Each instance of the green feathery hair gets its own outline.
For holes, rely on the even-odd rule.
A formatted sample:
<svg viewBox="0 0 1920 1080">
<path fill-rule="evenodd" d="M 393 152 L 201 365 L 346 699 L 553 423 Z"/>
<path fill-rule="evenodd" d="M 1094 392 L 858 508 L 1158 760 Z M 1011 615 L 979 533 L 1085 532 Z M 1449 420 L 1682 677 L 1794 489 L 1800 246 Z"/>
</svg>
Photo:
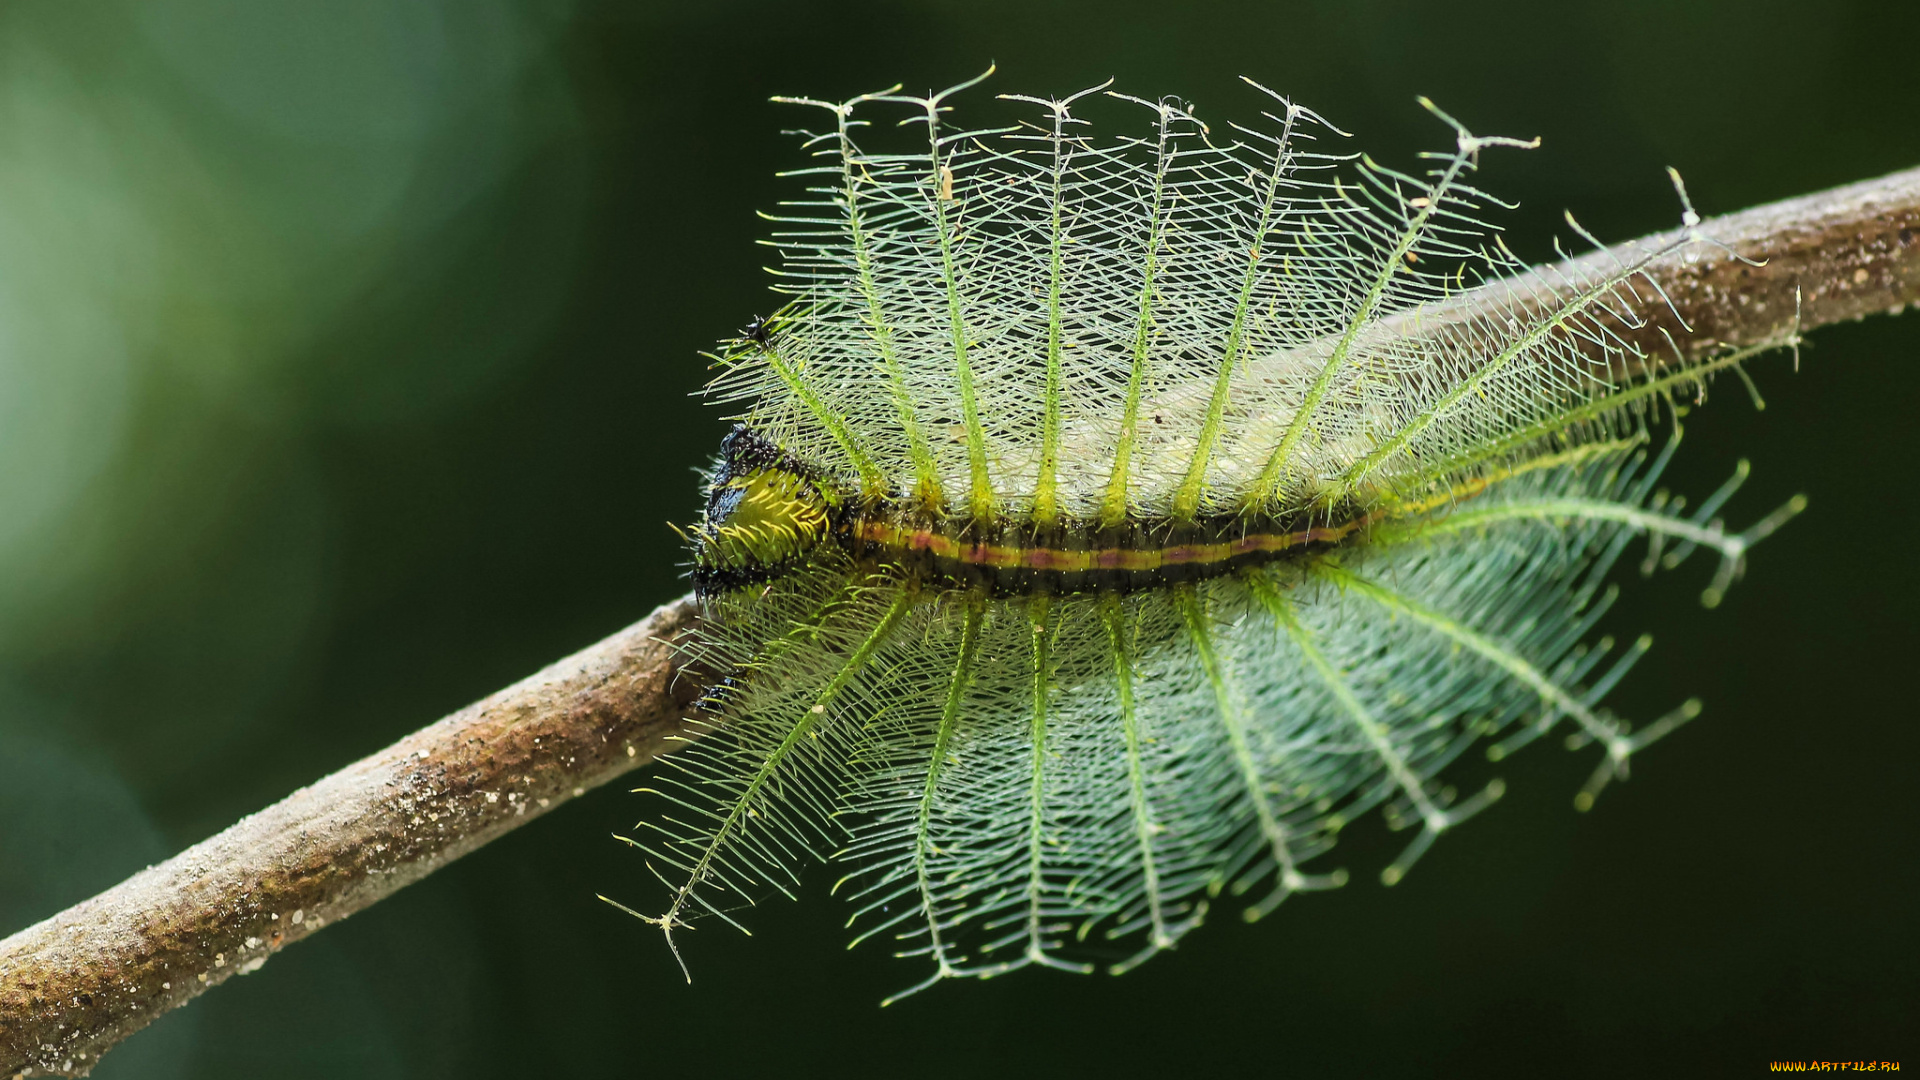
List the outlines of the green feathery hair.
<svg viewBox="0 0 1920 1080">
<path fill-rule="evenodd" d="M 1637 271 L 1665 251 L 1620 249 L 1608 271 L 1500 292 L 1525 267 L 1475 216 L 1490 199 L 1466 183 L 1486 149 L 1532 144 L 1477 136 L 1424 101 L 1455 135 L 1418 176 L 1317 148 L 1332 126 L 1272 92 L 1265 125 L 1210 129 L 1186 105 L 1129 98 L 1143 122 L 1102 141 L 1074 110 L 1094 89 L 1061 100 L 1008 96 L 1036 110 L 1033 121 L 995 130 L 949 129 L 948 99 L 979 80 L 922 99 L 888 91 L 838 103 L 783 98 L 823 111 L 803 196 L 772 217 L 785 308 L 726 347 L 711 395 L 741 409 L 691 539 L 706 616 L 698 657 L 723 678 L 707 699 L 703 736 L 679 755 L 636 844 L 673 892 L 657 923 L 668 932 L 797 885 L 805 863 L 838 860 L 860 938 L 881 936 L 932 966 L 927 982 L 1035 965 L 1121 971 L 1176 943 L 1223 893 L 1246 896 L 1251 919 L 1295 893 L 1343 884 L 1345 870 L 1312 870 L 1347 822 L 1376 806 L 1415 837 L 1380 877 L 1396 883 L 1440 836 L 1500 797 L 1501 782 L 1457 797 L 1445 767 L 1477 742 L 1496 760 L 1564 724 L 1603 755 L 1575 804 L 1582 808 L 1647 745 L 1699 711 L 1694 700 L 1637 729 L 1600 703 L 1649 645 L 1587 640 L 1615 594 L 1603 579 L 1632 537 L 1646 534 L 1669 566 L 1704 546 L 1721 558 L 1706 601 L 1716 603 L 1754 544 L 1804 505 L 1799 498 L 1741 533 L 1717 518 L 1747 468 L 1690 512 L 1654 488 L 1679 434 L 1649 459 L 1649 431 L 1664 402 L 1759 351 L 1728 352 L 1690 363 L 1645 356 L 1623 343 Z M 866 118 L 893 106 L 925 135 L 905 152 L 862 147 Z"/>
</svg>

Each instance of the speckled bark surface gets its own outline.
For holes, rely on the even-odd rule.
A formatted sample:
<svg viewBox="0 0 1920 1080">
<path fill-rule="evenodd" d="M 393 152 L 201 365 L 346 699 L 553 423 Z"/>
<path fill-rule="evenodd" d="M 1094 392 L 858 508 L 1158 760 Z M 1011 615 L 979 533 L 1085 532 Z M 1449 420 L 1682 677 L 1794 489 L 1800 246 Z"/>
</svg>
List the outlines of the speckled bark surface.
<svg viewBox="0 0 1920 1080">
<path fill-rule="evenodd" d="M 1647 272 L 1673 302 L 1670 310 L 1650 294 L 1643 327 L 1631 334 L 1633 342 L 1655 355 L 1670 350 L 1667 334 L 1688 355 L 1779 340 L 1794 332 L 1900 309 L 1920 300 L 1920 168 L 1703 222 L 1699 232 L 1726 247 L 1698 243 L 1654 262 Z M 1640 242 L 1657 248 L 1678 235 L 1668 234 Z"/>
<path fill-rule="evenodd" d="M 84 1075 L 106 1050 L 159 1015 L 233 976 L 257 970 L 282 948 L 377 901 L 534 817 L 655 757 L 678 732 L 699 686 L 678 674 L 670 642 L 691 625 L 695 608 L 685 600 L 660 608 L 645 620 L 343 770 L 98 896 L 0 942 L 0 1075 Z"/>
<path fill-rule="evenodd" d="M 1704 221 L 1693 231 L 1702 239 L 1689 243 L 1685 229 L 1656 234 L 1470 292 L 1398 329 L 1412 337 L 1439 337 L 1458 332 L 1489 311 L 1489 298 L 1525 308 L 1560 304 L 1570 281 L 1589 281 L 1613 272 L 1642 253 L 1660 252 L 1627 285 L 1637 299 L 1624 311 L 1609 300 L 1591 314 L 1623 343 L 1658 366 L 1677 351 L 1692 359 L 1734 348 L 1787 342 L 1798 332 L 1878 313 L 1895 313 L 1920 300 L 1920 170 L 1916 169 Z M 1605 354 L 1596 348 L 1588 350 L 1599 363 Z"/>
</svg>

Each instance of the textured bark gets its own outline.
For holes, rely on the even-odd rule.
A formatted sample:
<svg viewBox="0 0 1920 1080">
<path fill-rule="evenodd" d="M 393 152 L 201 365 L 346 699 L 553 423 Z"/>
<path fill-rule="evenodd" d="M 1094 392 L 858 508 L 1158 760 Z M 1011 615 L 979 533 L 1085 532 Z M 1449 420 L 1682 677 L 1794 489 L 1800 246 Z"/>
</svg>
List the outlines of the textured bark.
<svg viewBox="0 0 1920 1080">
<path fill-rule="evenodd" d="M 673 748 L 700 688 L 699 673 L 681 675 L 671 642 L 691 630 L 697 613 L 685 598 L 656 611 L 645 620 L 302 791 L 97 897 L 0 942 L 0 1075 L 83 1074 L 116 1042 L 227 977 L 255 970 L 280 948 L 363 908 L 547 810 Z M 1698 232 L 1722 244 L 1693 243 L 1650 262 L 1640 304 L 1614 328 L 1630 345 L 1657 359 L 1676 347 L 1689 355 L 1789 339 L 1799 332 L 1920 301 L 1920 169 L 1704 222 Z M 1476 294 L 1509 306 L 1516 293 L 1545 296 L 1558 276 L 1549 270 L 1491 286 L 1423 319 L 1422 334 L 1443 334 L 1475 311 Z M 1660 250 L 1678 233 L 1639 240 L 1640 250 Z M 1615 256 L 1601 251 L 1574 262 L 1611 266 Z"/>
<path fill-rule="evenodd" d="M 699 680 L 681 677 L 671 642 L 691 628 L 696 608 L 686 598 L 658 609 L 645 620 L 300 791 L 177 856 L 0 943 L 0 1075 L 84 1075 L 107 1049 L 162 1014 L 233 976 L 255 971 L 280 949 L 389 895 L 531 819 L 650 760 L 680 734 Z"/>
<path fill-rule="evenodd" d="M 1688 356 L 1782 340 L 1797 332 L 1882 312 L 1895 313 L 1920 299 L 1920 169 L 1910 169 L 1884 177 L 1705 221 L 1697 231 L 1719 245 L 1695 243 L 1652 263 L 1646 273 L 1672 301 L 1671 309 L 1649 294 L 1642 327 L 1624 333 L 1630 343 L 1653 355 L 1670 352 L 1669 337 Z M 1677 232 L 1642 239 L 1641 246 L 1657 249 L 1682 235 Z M 1596 252 L 1579 260 L 1590 265 L 1602 265 L 1612 257 Z"/>
<path fill-rule="evenodd" d="M 1431 339 L 1457 333 L 1476 319 L 1499 319 L 1516 309 L 1538 311 L 1560 306 L 1569 281 L 1584 282 L 1607 276 L 1647 252 L 1660 252 L 1627 284 L 1636 299 L 1624 307 L 1612 301 L 1592 311 L 1594 318 L 1628 348 L 1656 367 L 1678 352 L 1689 360 L 1735 348 L 1785 343 L 1806 330 L 1882 312 L 1896 313 L 1920 299 L 1920 168 L 1708 220 L 1690 231 L 1683 229 L 1653 235 L 1468 292 L 1439 309 L 1399 318 L 1401 333 Z M 1600 366 L 1609 362 L 1597 342 L 1576 340 Z"/>
</svg>

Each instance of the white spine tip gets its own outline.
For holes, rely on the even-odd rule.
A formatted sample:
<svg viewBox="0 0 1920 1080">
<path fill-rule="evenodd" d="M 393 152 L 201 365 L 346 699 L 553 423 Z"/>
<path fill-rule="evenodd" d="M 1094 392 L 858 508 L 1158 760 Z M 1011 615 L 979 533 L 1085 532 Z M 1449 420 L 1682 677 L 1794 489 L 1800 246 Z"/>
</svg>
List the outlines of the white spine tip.
<svg viewBox="0 0 1920 1080">
<path fill-rule="evenodd" d="M 1692 206 L 1685 187 L 1684 182 L 1678 170 L 1672 167 L 1668 167 L 1667 172 L 1683 207 L 1682 221 L 1684 226 L 1689 229 L 1697 227 L 1702 220 Z"/>
</svg>

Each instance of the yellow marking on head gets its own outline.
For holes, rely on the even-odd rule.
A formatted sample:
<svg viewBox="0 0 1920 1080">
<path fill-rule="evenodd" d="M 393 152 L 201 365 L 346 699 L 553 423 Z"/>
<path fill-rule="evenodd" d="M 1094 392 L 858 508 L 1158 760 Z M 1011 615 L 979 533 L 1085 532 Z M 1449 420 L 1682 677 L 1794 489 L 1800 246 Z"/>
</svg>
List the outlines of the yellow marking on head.
<svg viewBox="0 0 1920 1080">
<path fill-rule="evenodd" d="M 801 555 L 826 535 L 829 524 L 825 499 L 813 483 L 800 475 L 777 469 L 761 469 L 729 480 L 704 531 L 700 558 L 709 564 L 736 568 L 783 563 Z"/>
</svg>

